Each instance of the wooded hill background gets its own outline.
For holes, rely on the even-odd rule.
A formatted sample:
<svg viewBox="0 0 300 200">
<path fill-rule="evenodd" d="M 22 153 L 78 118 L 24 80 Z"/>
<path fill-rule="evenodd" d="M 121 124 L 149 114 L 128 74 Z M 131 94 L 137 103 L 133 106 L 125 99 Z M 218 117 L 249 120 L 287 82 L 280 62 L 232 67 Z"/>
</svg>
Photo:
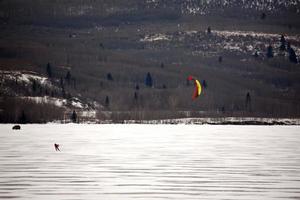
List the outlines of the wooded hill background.
<svg viewBox="0 0 300 200">
<path fill-rule="evenodd" d="M 23 114 L 27 116 L 26 122 L 43 122 L 63 119 L 66 111 L 74 108 L 38 103 L 21 97 L 49 96 L 64 99 L 77 98 L 90 105 L 90 109 L 97 110 L 97 118 L 118 120 L 129 119 L 154 119 L 186 117 L 244 116 L 267 117 L 300 117 L 300 66 L 298 60 L 300 44 L 300 6 L 298 1 L 265 1 L 261 0 L 247 1 L 226 1 L 134 0 L 125 1 L 120 0 L 0 0 L 0 71 L 24 71 L 48 77 L 54 87 L 47 88 L 33 81 L 30 85 L 21 84 L 17 81 L 6 80 L 2 79 L 0 85 L 0 122 L 22 122 Z M 192 75 L 200 80 L 204 87 L 201 96 L 193 101 L 191 97 L 194 89 L 193 83 L 186 82 L 188 75 Z M 292 48 L 296 56 L 296 61 L 291 54 Z M 252 36 L 252 32 L 261 34 Z"/>
</svg>

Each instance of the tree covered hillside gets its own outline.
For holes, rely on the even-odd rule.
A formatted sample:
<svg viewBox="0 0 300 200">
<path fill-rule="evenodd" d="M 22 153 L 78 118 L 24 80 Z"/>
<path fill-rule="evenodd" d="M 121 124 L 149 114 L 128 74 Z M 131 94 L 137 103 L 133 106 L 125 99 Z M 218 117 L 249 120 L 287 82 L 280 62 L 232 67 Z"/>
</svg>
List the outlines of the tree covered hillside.
<svg viewBox="0 0 300 200">
<path fill-rule="evenodd" d="M 143 1 L 133 0 L 126 1 L 96 0 L 30 0 L 26 1 L 16 0 L 1 0 L 0 5 L 0 122 L 43 122 L 55 120 L 73 120 L 76 112 L 76 121 L 93 120 L 155 119 L 187 117 L 243 116 L 256 117 L 300 117 L 300 66 L 299 62 L 300 48 L 300 24 L 299 1 L 268 1 L 259 0 L 251 1 L 219 0 L 211 1 L 147 0 Z M 192 100 L 194 85 L 186 79 L 189 75 L 196 77 L 202 82 L 203 90 L 199 98 Z"/>
</svg>

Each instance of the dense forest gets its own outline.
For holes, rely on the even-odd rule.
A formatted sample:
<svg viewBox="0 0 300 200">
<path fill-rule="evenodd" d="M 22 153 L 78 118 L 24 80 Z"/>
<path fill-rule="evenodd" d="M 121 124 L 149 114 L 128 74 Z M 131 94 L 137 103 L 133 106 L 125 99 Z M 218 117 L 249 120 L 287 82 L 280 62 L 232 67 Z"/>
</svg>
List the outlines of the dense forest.
<svg viewBox="0 0 300 200">
<path fill-rule="evenodd" d="M 271 1 L 257 0 L 253 1 L 221 0 L 202 1 L 190 0 L 125 0 L 0 0 L 0 123 L 23 123 L 38 122 L 42 123 L 55 120 L 79 122 L 90 120 L 112 120 L 118 123 L 126 119 L 137 120 L 197 117 L 268 117 L 291 118 L 300 117 L 300 66 L 299 62 L 300 48 L 300 2 L 291 0 L 287 1 L 275 0 Z M 186 80 L 189 75 L 196 77 L 202 83 L 202 93 L 197 99 L 192 100 L 194 86 L 193 82 Z"/>
</svg>

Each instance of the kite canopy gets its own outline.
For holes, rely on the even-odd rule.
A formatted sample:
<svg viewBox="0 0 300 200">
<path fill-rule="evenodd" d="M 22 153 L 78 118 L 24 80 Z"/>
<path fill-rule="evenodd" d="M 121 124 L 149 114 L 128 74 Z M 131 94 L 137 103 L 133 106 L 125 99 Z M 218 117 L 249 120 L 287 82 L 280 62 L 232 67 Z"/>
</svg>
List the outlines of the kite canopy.
<svg viewBox="0 0 300 200">
<path fill-rule="evenodd" d="M 193 80 L 194 82 L 195 87 L 194 92 L 192 98 L 193 100 L 197 98 L 201 93 L 202 90 L 201 87 L 200 81 L 196 79 L 192 76 L 188 76 L 188 80 L 190 81 Z"/>
<path fill-rule="evenodd" d="M 194 80 L 193 76 L 189 75 L 191 76 L 188 76 L 188 79 L 189 81 Z"/>
</svg>

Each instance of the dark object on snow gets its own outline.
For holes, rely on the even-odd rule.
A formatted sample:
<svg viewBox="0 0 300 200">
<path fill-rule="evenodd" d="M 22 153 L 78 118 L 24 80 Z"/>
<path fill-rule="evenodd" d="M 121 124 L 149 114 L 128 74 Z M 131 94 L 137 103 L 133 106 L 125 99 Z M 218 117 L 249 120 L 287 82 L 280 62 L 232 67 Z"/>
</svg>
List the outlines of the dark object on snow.
<svg viewBox="0 0 300 200">
<path fill-rule="evenodd" d="M 60 151 L 59 146 L 60 145 L 55 143 L 54 146 L 56 151 Z"/>
<path fill-rule="evenodd" d="M 20 130 L 21 128 L 21 126 L 20 125 L 16 125 L 11 128 L 14 130 Z"/>
</svg>

